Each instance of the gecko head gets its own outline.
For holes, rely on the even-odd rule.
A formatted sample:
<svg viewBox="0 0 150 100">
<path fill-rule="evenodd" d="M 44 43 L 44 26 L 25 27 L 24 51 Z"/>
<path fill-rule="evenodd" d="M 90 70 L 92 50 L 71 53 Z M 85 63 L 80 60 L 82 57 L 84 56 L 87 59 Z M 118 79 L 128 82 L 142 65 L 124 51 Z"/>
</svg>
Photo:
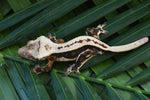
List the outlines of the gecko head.
<svg viewBox="0 0 150 100">
<path fill-rule="evenodd" d="M 28 41 L 27 45 L 26 45 L 22 47 L 18 50 L 18 54 L 23 57 L 27 59 L 34 60 L 42 60 L 46 59 L 46 57 L 50 55 L 53 51 L 52 50 L 52 44 L 53 44 L 51 40 L 50 42 L 50 39 L 44 36 L 42 36 L 38 37 L 36 40 L 32 40 Z"/>
</svg>

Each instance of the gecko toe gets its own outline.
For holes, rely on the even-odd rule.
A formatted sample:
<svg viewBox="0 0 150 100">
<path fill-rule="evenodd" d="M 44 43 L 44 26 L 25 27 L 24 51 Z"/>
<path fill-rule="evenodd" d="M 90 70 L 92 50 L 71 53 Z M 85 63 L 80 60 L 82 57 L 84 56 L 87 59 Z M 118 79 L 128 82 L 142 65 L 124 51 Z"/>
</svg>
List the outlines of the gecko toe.
<svg viewBox="0 0 150 100">
<path fill-rule="evenodd" d="M 67 76 L 71 73 L 67 71 L 66 71 L 64 75 Z"/>
<path fill-rule="evenodd" d="M 31 68 L 31 72 L 38 74 L 40 74 L 42 72 L 41 69 L 40 65 L 36 65 L 32 70 Z"/>
<path fill-rule="evenodd" d="M 80 75 L 80 71 L 78 70 L 77 69 L 76 74 Z"/>
</svg>

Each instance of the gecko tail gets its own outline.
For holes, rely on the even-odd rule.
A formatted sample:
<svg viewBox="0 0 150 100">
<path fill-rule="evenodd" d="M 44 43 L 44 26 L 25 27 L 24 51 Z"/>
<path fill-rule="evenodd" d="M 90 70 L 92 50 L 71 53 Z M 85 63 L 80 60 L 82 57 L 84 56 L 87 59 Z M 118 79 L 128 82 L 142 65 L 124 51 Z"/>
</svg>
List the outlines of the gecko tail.
<svg viewBox="0 0 150 100">
<path fill-rule="evenodd" d="M 136 41 L 125 45 L 117 46 L 111 46 L 108 51 L 115 52 L 122 52 L 131 50 L 136 48 L 148 42 L 149 41 L 148 37 L 143 37 L 145 38 L 142 38 Z"/>
</svg>

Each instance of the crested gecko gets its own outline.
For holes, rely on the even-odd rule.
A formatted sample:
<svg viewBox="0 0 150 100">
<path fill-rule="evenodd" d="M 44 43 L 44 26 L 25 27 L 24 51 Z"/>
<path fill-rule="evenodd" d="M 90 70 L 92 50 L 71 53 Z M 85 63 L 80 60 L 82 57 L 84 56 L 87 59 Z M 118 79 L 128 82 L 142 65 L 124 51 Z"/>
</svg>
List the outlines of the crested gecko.
<svg viewBox="0 0 150 100">
<path fill-rule="evenodd" d="M 56 36 L 49 35 L 49 37 L 41 36 L 36 39 L 37 40 L 32 40 L 28 41 L 27 45 L 22 47 L 18 50 L 18 54 L 23 57 L 27 59 L 34 60 L 43 60 L 48 59 L 48 64 L 43 67 L 38 66 L 40 65 L 36 65 L 32 70 L 32 72 L 34 72 L 38 74 L 42 72 L 46 72 L 50 71 L 54 61 L 70 61 L 75 60 L 75 63 L 68 67 L 66 72 L 65 75 L 69 75 L 72 72 L 77 72 L 75 73 L 80 74 L 79 70 L 84 63 L 88 60 L 94 56 L 98 54 L 102 54 L 106 51 L 115 52 L 122 52 L 131 50 L 142 45 L 147 42 L 148 42 L 148 37 L 145 37 L 136 41 L 125 45 L 117 46 L 110 46 L 101 41 L 100 42 L 99 34 L 101 33 L 105 33 L 103 34 L 109 33 L 105 30 L 103 30 L 103 27 L 107 24 L 102 24 L 104 25 L 99 25 L 95 28 L 87 28 L 86 32 L 87 36 L 80 36 L 73 39 L 65 43 L 63 39 L 56 39 Z"/>
</svg>

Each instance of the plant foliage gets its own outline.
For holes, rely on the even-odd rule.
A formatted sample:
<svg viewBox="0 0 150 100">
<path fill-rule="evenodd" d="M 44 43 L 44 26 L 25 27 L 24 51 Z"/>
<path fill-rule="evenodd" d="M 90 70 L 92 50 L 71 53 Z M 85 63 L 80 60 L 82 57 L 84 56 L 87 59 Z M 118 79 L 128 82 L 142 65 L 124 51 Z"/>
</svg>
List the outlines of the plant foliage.
<svg viewBox="0 0 150 100">
<path fill-rule="evenodd" d="M 62 38 L 66 41 L 80 35 L 85 35 L 85 31 L 87 27 L 94 27 L 107 21 L 107 25 L 103 28 L 110 32 L 106 35 L 100 35 L 100 39 L 110 45 L 120 45 L 129 43 L 146 36 L 150 37 L 150 0 L 18 0 L 1 0 L 0 3 L 0 81 L 0 98 L 3 100 L 69 100 L 150 100 L 150 83 L 149 78 L 150 74 L 150 42 L 138 48 L 128 52 L 120 53 L 107 53 L 102 55 L 98 55 L 87 61 L 81 69 L 81 75 L 77 75 L 73 73 L 68 76 L 64 76 L 65 70 L 72 62 L 56 62 L 50 72 L 37 75 L 29 70 L 37 63 L 42 64 L 40 65 L 46 64 L 46 61 L 40 62 L 42 61 L 36 62 L 21 58 L 17 53 L 18 49 L 22 46 L 26 44 L 28 40 L 34 39 L 41 35 L 47 36 L 49 33 L 56 34 L 57 38 Z"/>
</svg>

